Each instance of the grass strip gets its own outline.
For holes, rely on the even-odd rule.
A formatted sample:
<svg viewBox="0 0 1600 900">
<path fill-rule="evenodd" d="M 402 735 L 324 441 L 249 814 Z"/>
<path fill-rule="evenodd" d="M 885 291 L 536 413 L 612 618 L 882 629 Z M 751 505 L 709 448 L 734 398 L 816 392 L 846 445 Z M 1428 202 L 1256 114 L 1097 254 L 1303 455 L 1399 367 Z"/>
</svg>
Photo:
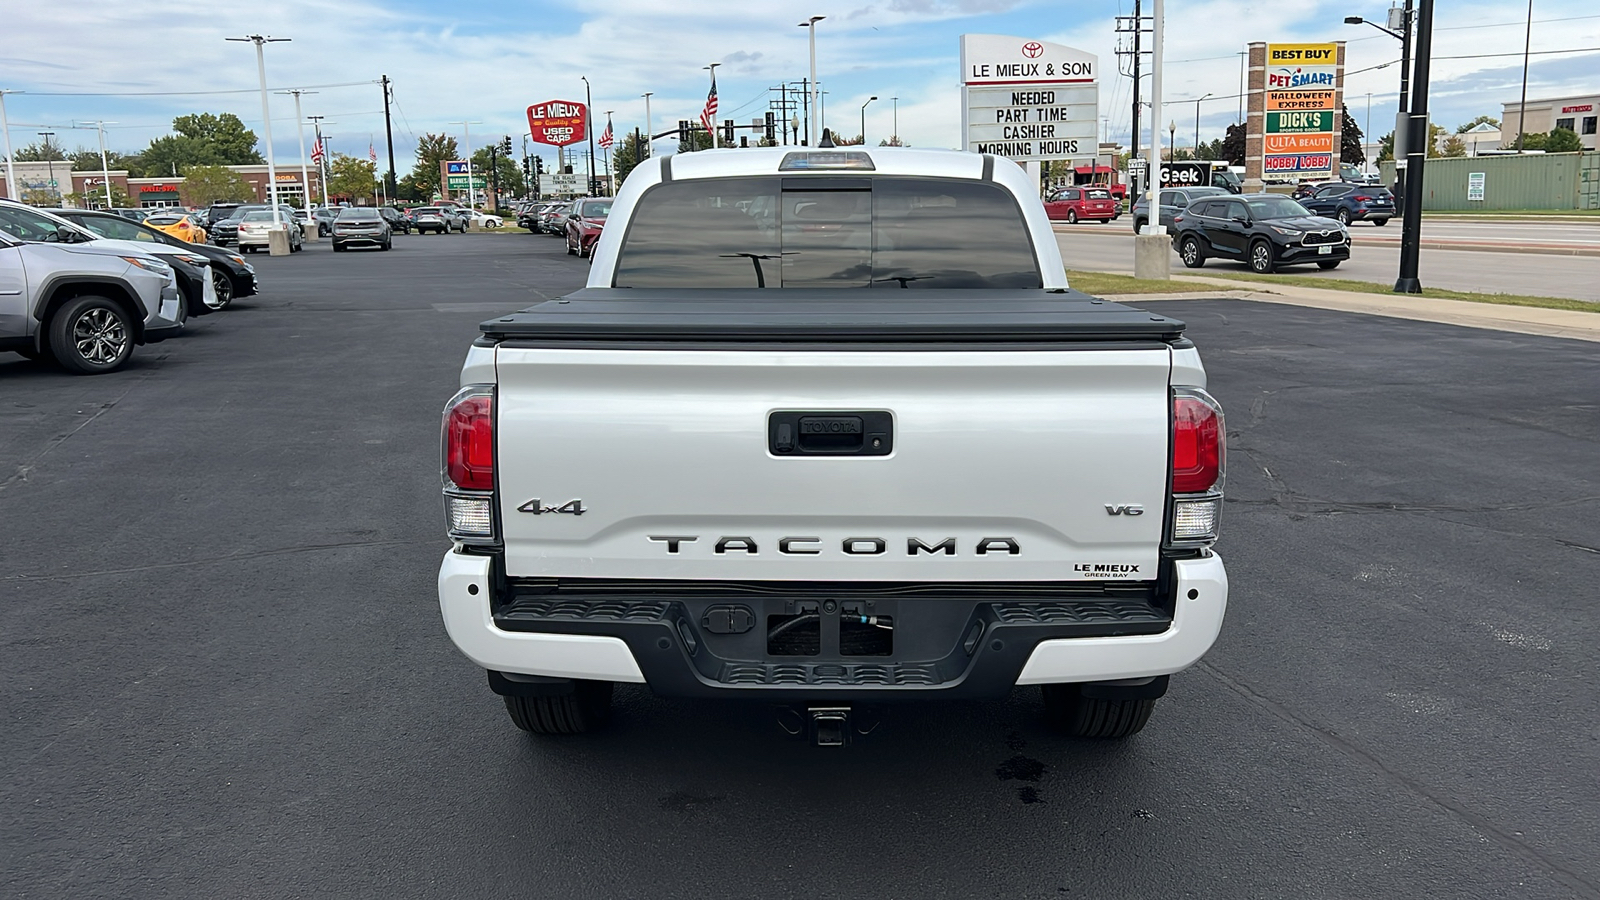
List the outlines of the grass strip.
<svg viewBox="0 0 1600 900">
<path fill-rule="evenodd" d="M 1170 281 L 1143 280 L 1124 275 L 1074 270 L 1068 270 L 1069 283 L 1076 289 L 1091 294 L 1115 294 L 1180 293 L 1189 284 L 1199 289 L 1228 290 L 1229 286 L 1178 276 Z M 1490 304 L 1520 306 L 1600 313 L 1600 303 L 1564 298 L 1498 293 L 1481 293 L 1432 288 L 1425 288 L 1420 296 L 1427 298 L 1447 299 Z M 1384 294 L 1401 300 L 1407 295 L 1395 295 L 1391 285 L 1314 276 L 1277 274 L 1265 275 L 1243 272 L 1228 272 L 1214 277 L 1239 282 L 1248 282 L 1372 294 Z"/>
</svg>

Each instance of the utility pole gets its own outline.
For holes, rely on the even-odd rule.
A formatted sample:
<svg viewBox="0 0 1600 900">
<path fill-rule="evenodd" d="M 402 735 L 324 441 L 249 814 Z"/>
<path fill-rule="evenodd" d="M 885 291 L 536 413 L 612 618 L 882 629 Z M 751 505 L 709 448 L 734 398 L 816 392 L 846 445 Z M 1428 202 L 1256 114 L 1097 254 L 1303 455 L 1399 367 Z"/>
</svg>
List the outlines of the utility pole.
<svg viewBox="0 0 1600 900">
<path fill-rule="evenodd" d="M 305 117 L 314 122 L 315 137 L 319 160 L 319 180 L 322 191 L 324 208 L 329 207 L 329 201 L 327 189 L 326 164 L 326 148 L 324 144 L 320 129 L 321 121 L 326 118 L 322 114 Z"/>
<path fill-rule="evenodd" d="M 1523 151 L 1524 144 L 1527 83 L 1531 42 L 1531 30 L 1533 7 L 1533 0 L 1529 0 L 1527 22 L 1525 37 L 1524 62 L 1519 111 L 1519 123 L 1516 150 L 1519 154 Z"/>
<path fill-rule="evenodd" d="M 9 131 L 9 123 L 6 117 L 4 100 L 6 94 L 14 93 L 18 91 L 0 89 L 0 132 L 3 132 L 4 138 L 6 158 L 6 176 L 7 198 L 15 201 L 20 200 L 17 196 L 13 162 L 14 158 Z"/>
<path fill-rule="evenodd" d="M 1406 189 L 1404 199 L 1404 227 L 1402 238 L 1399 275 L 1393 291 L 1403 293 L 1419 293 L 1423 290 L 1418 276 L 1420 249 L 1420 220 L 1422 209 L 1423 171 L 1429 143 L 1427 106 L 1431 56 L 1431 38 L 1434 0 L 1421 0 L 1417 23 L 1416 58 L 1408 126 Z"/>
<path fill-rule="evenodd" d="M 898 97 L 891 97 L 893 108 L 893 134 L 890 142 L 895 146 L 899 146 L 898 135 Z"/>
<path fill-rule="evenodd" d="M 304 141 L 301 94 L 317 92 L 298 89 L 291 89 L 280 93 L 293 95 L 295 104 L 297 131 L 301 160 L 301 185 L 303 205 L 309 217 L 311 210 L 311 201 L 306 152 Z"/>
<path fill-rule="evenodd" d="M 384 96 L 384 110 L 387 152 L 388 158 L 387 193 L 391 201 L 395 195 L 397 186 L 395 160 L 393 147 L 392 124 L 390 111 L 391 89 L 392 83 L 386 74 L 381 76 Z"/>
<path fill-rule="evenodd" d="M 1129 161 L 1140 157 L 1141 113 L 1142 59 L 1143 53 L 1142 40 L 1144 18 L 1141 11 L 1141 0 L 1134 0 L 1132 17 L 1117 17 L 1116 32 L 1123 34 L 1131 33 L 1133 38 L 1131 54 L 1132 59 L 1131 74 L 1132 82 L 1131 124 Z M 1130 186 L 1130 196 L 1136 197 L 1141 191 L 1141 185 L 1136 182 Z M 1118 49 L 1118 54 L 1131 53 L 1126 50 Z"/>
<path fill-rule="evenodd" d="M 51 188 L 56 194 L 59 199 L 60 193 L 57 187 L 53 171 L 53 156 L 51 152 L 50 139 L 56 132 L 37 132 L 43 138 L 44 144 L 44 155 L 46 155 L 48 175 Z"/>
<path fill-rule="evenodd" d="M 808 141 L 812 135 L 820 136 L 820 109 L 816 92 L 818 88 L 817 79 L 816 46 L 815 32 L 816 24 L 825 19 L 825 16 L 810 16 L 807 21 L 799 23 L 799 27 L 808 27 L 809 39 L 809 60 L 810 64 L 809 81 L 809 101 Z"/>
</svg>

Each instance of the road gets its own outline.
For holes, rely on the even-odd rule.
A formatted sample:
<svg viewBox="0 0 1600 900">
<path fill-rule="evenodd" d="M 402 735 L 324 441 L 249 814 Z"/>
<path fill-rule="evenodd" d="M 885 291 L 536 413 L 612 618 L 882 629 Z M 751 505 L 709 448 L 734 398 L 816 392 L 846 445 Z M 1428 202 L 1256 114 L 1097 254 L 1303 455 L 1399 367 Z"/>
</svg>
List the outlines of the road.
<svg viewBox="0 0 1600 900">
<path fill-rule="evenodd" d="M 1419 275 L 1424 286 L 1476 292 L 1530 294 L 1600 302 L 1600 258 L 1589 256 L 1423 248 L 1419 255 Z M 1133 268 L 1133 235 L 1130 220 L 1124 217 L 1109 224 L 1057 224 L 1055 228 L 1067 267 L 1097 271 L 1131 272 Z M 1288 267 L 1284 272 L 1393 284 L 1399 270 L 1398 222 L 1380 228 L 1358 223 L 1353 226 L 1353 257 L 1331 273 L 1312 266 Z M 1551 234 L 1568 234 L 1569 244 L 1592 240 L 1600 248 L 1600 227 L 1586 225 L 1550 226 L 1535 224 L 1504 224 L 1489 232 L 1466 231 L 1480 223 L 1426 222 L 1424 236 L 1457 239 L 1469 234 L 1494 234 L 1493 240 L 1504 242 L 1506 233 L 1532 243 L 1536 234 L 1542 240 L 1553 240 Z M 1242 263 L 1213 260 L 1195 274 L 1248 271 Z M 1175 252 L 1171 258 L 1173 272 L 1187 272 Z"/>
<path fill-rule="evenodd" d="M 587 269 L 549 237 L 476 234 L 398 238 L 393 253 L 331 253 L 325 241 L 289 258 L 254 257 L 268 291 L 141 353 L 124 373 L 79 379 L 0 353 L 0 714 L 0 881 L 8 898 L 247 897 L 1225 897 L 1590 898 L 1600 895 L 1600 694 L 1600 625 L 1589 597 L 1600 575 L 1598 370 L 1591 344 L 1232 300 L 1150 304 L 1190 322 L 1228 416 L 1231 448 L 1223 542 L 1233 593 L 1221 642 L 1200 666 L 1177 677 L 1144 733 L 1121 745 L 1066 740 L 1041 727 L 1038 694 L 1020 689 L 1007 702 L 930 704 L 894 710 L 878 733 L 841 752 L 785 740 L 761 706 L 665 700 L 625 686 L 610 730 L 570 740 L 534 740 L 513 729 L 480 672 L 453 649 L 440 625 L 433 580 L 445 545 L 438 492 L 438 416 L 480 319 L 580 285 Z"/>
</svg>

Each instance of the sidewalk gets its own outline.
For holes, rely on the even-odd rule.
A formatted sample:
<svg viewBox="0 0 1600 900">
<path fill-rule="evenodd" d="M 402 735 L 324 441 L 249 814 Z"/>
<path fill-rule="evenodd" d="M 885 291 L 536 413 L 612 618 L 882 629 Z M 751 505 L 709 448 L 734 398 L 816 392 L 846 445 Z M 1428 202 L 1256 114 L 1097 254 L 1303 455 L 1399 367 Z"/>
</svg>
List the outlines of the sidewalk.
<svg viewBox="0 0 1600 900">
<path fill-rule="evenodd" d="M 1231 298 L 1390 317 L 1518 333 L 1600 342 L 1600 312 L 1594 313 L 1399 295 L 1373 294 L 1275 284 L 1271 285 L 1200 276 L 1173 277 L 1173 293 L 1105 295 L 1104 299 L 1136 306 L 1146 301 Z M 1186 283 L 1210 289 L 1184 290 Z"/>
</svg>

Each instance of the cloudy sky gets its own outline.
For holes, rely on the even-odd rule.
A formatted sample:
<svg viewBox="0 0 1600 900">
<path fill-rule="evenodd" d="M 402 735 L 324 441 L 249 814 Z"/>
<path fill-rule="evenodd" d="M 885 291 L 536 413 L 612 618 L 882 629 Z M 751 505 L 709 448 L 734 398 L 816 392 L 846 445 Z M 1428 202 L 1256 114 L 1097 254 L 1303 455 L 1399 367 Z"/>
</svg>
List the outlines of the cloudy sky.
<svg viewBox="0 0 1600 900">
<path fill-rule="evenodd" d="M 462 134 L 461 120 L 470 120 L 474 147 L 506 133 L 520 146 L 527 104 L 549 99 L 583 100 L 583 75 L 593 84 L 595 110 L 613 110 L 618 131 L 644 125 L 643 91 L 651 91 L 655 130 L 697 115 L 706 91 L 705 64 L 718 61 L 722 116 L 746 121 L 765 112 L 773 85 L 802 78 L 807 70 L 806 31 L 795 24 L 810 15 L 827 15 L 817 30 L 819 75 L 826 89 L 827 124 L 849 134 L 860 130 L 860 106 L 872 94 L 865 127 L 872 143 L 892 132 L 896 104 L 900 136 L 914 146 L 949 147 L 959 144 L 958 36 L 964 33 L 1011 34 L 1066 43 L 1100 55 L 1102 132 L 1125 144 L 1129 132 L 1131 79 L 1116 75 L 1114 18 L 1131 12 L 1133 0 L 679 0 L 587 0 L 411 2 L 407 0 L 296 0 L 183 8 L 164 0 L 77 0 L 71 4 L 7 1 L 0 37 L 0 89 L 24 92 L 6 97 L 13 142 L 20 146 L 53 129 L 67 147 L 95 145 L 94 130 L 72 130 L 75 123 L 104 118 L 112 148 L 132 152 L 168 131 L 173 116 L 199 111 L 234 112 L 262 135 L 253 50 L 222 39 L 257 31 L 293 40 L 267 47 L 267 78 L 271 88 L 318 87 L 304 98 L 304 113 L 324 115 L 334 150 L 364 155 L 370 140 L 383 156 L 382 73 L 395 82 L 394 138 L 398 169 L 408 171 L 416 136 L 429 131 Z M 1239 56 L 1248 41 L 1347 40 L 1347 104 L 1364 123 L 1370 91 L 1372 132 L 1387 132 L 1395 111 L 1398 68 L 1398 42 L 1369 27 L 1343 25 L 1346 14 L 1382 19 L 1389 0 L 1302 0 L 1292 3 L 1233 0 L 1168 0 L 1166 101 L 1160 121 L 1176 122 L 1179 146 L 1193 142 L 1196 96 L 1217 95 L 1200 108 L 1200 140 L 1215 138 L 1238 114 Z M 1434 47 L 1433 120 L 1450 128 L 1481 113 L 1495 115 L 1519 94 L 1526 5 L 1517 0 L 1453 0 L 1439 4 Z M 1600 92 L 1600 9 L 1593 0 L 1535 0 L 1529 97 Z M 298 160 L 292 98 L 274 95 L 271 112 L 279 160 Z M 1584 48 L 1587 54 L 1540 53 Z"/>
</svg>

